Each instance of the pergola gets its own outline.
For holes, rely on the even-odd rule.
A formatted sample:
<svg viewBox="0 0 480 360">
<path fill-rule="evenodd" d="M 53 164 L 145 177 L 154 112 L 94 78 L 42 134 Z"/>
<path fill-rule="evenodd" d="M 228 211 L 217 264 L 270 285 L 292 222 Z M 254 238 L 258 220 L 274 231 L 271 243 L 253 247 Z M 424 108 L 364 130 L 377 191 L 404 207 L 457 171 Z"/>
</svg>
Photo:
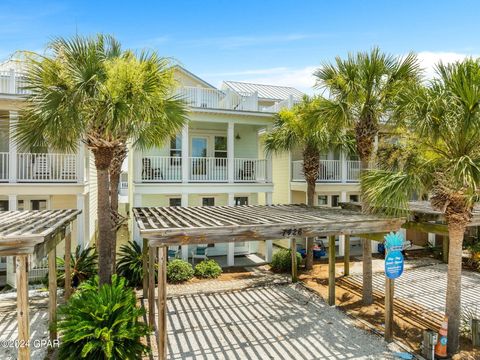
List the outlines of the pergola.
<svg viewBox="0 0 480 360">
<path fill-rule="evenodd" d="M 142 237 L 147 240 L 149 257 L 148 270 L 144 272 L 148 285 L 148 318 L 151 326 L 155 327 L 154 310 L 154 294 L 155 288 L 154 265 L 157 248 L 158 250 L 158 353 L 159 359 L 166 359 L 167 343 L 166 318 L 166 265 L 168 258 L 167 248 L 171 245 L 206 244 L 280 239 L 287 238 L 291 239 L 292 259 L 292 280 L 296 281 L 297 276 L 296 251 L 296 240 L 308 237 L 329 236 L 329 294 L 328 301 L 330 305 L 335 305 L 335 235 L 345 235 L 346 244 L 345 248 L 349 250 L 349 236 L 353 235 L 369 238 L 398 230 L 405 221 L 400 218 L 392 218 L 363 214 L 361 212 L 344 209 L 310 207 L 303 205 L 279 205 L 251 206 L 175 207 L 134 208 L 133 213 Z M 349 254 L 345 253 L 345 263 L 348 264 Z"/>
<path fill-rule="evenodd" d="M 0 212 L 0 256 L 15 256 L 16 270 L 17 302 L 18 342 L 18 359 L 30 359 L 29 339 L 30 337 L 28 305 L 28 261 L 29 255 L 34 263 L 48 255 L 49 321 L 49 325 L 53 324 L 56 320 L 57 294 L 56 247 L 62 240 L 65 240 L 65 254 L 71 254 L 71 224 L 82 210 L 64 210 L 26 211 L 12 211 Z M 65 297 L 67 300 L 71 292 L 70 256 L 65 256 Z M 57 335 L 53 327 L 50 327 L 50 341 L 56 340 Z"/>
</svg>

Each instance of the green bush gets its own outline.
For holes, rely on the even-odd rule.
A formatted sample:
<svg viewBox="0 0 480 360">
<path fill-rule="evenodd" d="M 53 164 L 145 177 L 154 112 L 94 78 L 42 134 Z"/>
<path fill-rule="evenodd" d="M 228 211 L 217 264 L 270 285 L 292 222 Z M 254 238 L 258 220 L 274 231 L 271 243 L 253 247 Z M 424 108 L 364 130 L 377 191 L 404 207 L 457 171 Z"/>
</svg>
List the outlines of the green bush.
<svg viewBox="0 0 480 360">
<path fill-rule="evenodd" d="M 74 254 L 71 254 L 70 263 L 71 271 L 72 287 L 75 288 L 79 286 L 83 282 L 94 277 L 97 273 L 97 262 L 98 256 L 94 247 L 88 247 L 82 250 L 79 245 L 77 246 Z M 65 279 L 65 273 L 64 268 L 65 262 L 63 258 L 57 257 L 56 260 L 58 270 L 57 271 L 57 280 L 58 286 L 64 287 Z"/>
<path fill-rule="evenodd" d="M 179 259 L 175 259 L 168 262 L 167 265 L 167 281 L 170 283 L 178 283 L 186 281 L 190 279 L 194 276 L 194 272 L 193 268 L 191 264 L 183 260 Z"/>
<path fill-rule="evenodd" d="M 125 286 L 126 280 L 115 275 L 112 278 L 112 284 L 98 287 L 98 276 L 93 279 L 82 284 L 66 305 L 60 306 L 57 329 L 61 335 L 61 343 L 59 351 L 59 359 L 141 359 L 143 355 L 148 354 L 148 347 L 141 342 L 141 338 L 150 333 L 147 325 L 140 320 L 145 313 L 145 309 L 136 306 L 136 296 L 133 290 Z"/>
<path fill-rule="evenodd" d="M 287 272 L 291 271 L 291 249 L 281 249 L 274 253 L 272 259 L 271 266 L 273 271 L 280 272 Z M 297 252 L 296 254 L 297 258 L 297 267 L 299 266 L 302 260 L 301 254 Z"/>
<path fill-rule="evenodd" d="M 139 244 L 133 241 L 128 242 L 120 247 L 119 258 L 117 265 L 117 274 L 121 276 L 126 278 L 129 286 L 136 287 L 142 287 L 143 283 L 143 257 L 142 250 Z M 157 271 L 155 271 L 155 282 L 158 276 Z M 158 269 L 158 264 L 154 264 L 155 269 Z"/>
<path fill-rule="evenodd" d="M 199 278 L 217 278 L 222 273 L 222 269 L 221 268 L 217 262 L 213 260 L 204 260 L 197 264 L 194 269 L 194 275 Z"/>
</svg>

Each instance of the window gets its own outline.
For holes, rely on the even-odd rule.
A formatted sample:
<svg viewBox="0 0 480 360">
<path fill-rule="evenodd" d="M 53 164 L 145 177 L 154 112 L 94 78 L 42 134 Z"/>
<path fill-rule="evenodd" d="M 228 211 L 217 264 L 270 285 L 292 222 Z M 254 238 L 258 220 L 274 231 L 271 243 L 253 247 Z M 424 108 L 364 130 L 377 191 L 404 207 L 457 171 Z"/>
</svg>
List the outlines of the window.
<svg viewBox="0 0 480 360">
<path fill-rule="evenodd" d="M 17 206 L 17 210 L 21 211 L 25 209 L 24 202 L 24 200 L 18 200 Z"/>
<path fill-rule="evenodd" d="M 214 206 L 215 204 L 215 198 L 213 197 L 208 197 L 206 198 L 202 198 L 202 206 Z"/>
<path fill-rule="evenodd" d="M 8 206 L 9 204 L 8 200 L 0 200 L 0 211 L 8 211 L 9 206 Z"/>
<path fill-rule="evenodd" d="M 248 197 L 234 197 L 234 203 L 236 206 L 243 205 L 248 205 Z"/>
<path fill-rule="evenodd" d="M 227 158 L 227 138 L 223 136 L 215 136 L 214 145 L 214 157 L 217 158 L 216 163 L 216 165 L 224 166 L 228 165 L 226 160 L 223 160 Z"/>
<path fill-rule="evenodd" d="M 339 205 L 339 195 L 332 195 L 331 198 L 331 206 L 334 207 L 338 207 Z"/>
<path fill-rule="evenodd" d="M 351 195 L 349 196 L 350 202 L 358 202 L 359 200 L 359 196 L 357 195 Z"/>
<path fill-rule="evenodd" d="M 47 208 L 47 204 L 46 200 L 31 200 L 31 210 L 46 210 Z"/>
<path fill-rule="evenodd" d="M 328 199 L 327 195 L 319 195 L 318 198 L 318 204 L 319 206 L 324 205 L 328 205 Z"/>
<path fill-rule="evenodd" d="M 170 198 L 169 201 L 169 206 L 181 206 L 181 198 Z"/>
</svg>

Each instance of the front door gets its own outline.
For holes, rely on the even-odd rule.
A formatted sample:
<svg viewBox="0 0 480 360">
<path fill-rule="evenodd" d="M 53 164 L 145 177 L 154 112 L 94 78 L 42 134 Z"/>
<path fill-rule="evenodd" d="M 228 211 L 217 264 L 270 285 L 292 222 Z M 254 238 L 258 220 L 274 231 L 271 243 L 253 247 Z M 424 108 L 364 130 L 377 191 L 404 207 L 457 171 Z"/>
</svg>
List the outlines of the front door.
<svg viewBox="0 0 480 360">
<path fill-rule="evenodd" d="M 191 171 L 191 180 L 207 180 L 208 161 L 207 157 L 208 147 L 208 139 L 205 137 L 201 137 L 195 136 L 191 138 Z"/>
</svg>

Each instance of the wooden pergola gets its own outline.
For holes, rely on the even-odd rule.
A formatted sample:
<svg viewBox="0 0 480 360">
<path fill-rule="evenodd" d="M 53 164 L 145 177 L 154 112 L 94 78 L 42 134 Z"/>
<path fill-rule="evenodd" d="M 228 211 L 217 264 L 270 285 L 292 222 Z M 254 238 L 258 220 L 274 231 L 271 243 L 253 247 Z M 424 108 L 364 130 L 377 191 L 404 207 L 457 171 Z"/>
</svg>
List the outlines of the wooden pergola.
<svg viewBox="0 0 480 360">
<path fill-rule="evenodd" d="M 29 341 L 30 337 L 28 298 L 28 268 L 46 256 L 48 256 L 49 326 L 56 322 L 57 291 L 56 246 L 65 239 L 65 254 L 71 254 L 71 224 L 82 211 L 67 209 L 64 210 L 24 211 L 12 211 L 0 212 L 0 256 L 14 256 L 15 260 L 17 295 L 18 349 L 18 360 L 30 359 Z M 65 298 L 69 299 L 71 292 L 70 256 L 65 256 Z M 50 327 L 50 341 L 56 340 L 57 335 L 53 327 Z M 29 264 L 29 255 L 33 264 Z"/>
<path fill-rule="evenodd" d="M 291 240 L 292 258 L 292 280 L 297 281 L 296 240 L 308 237 L 329 236 L 329 305 L 335 305 L 335 235 L 345 235 L 347 250 L 349 246 L 349 236 L 354 235 L 367 238 L 398 230 L 405 221 L 400 218 L 392 218 L 363 214 L 357 211 L 342 209 L 311 207 L 303 205 L 281 205 L 251 206 L 175 207 L 134 208 L 133 213 L 142 237 L 147 240 L 149 259 L 148 270 L 143 273 L 149 279 L 144 279 L 144 284 L 148 284 L 148 318 L 151 326 L 155 327 L 154 310 L 154 294 L 155 288 L 154 265 L 157 248 L 158 250 L 158 355 L 159 359 L 166 359 L 167 344 L 166 289 L 166 265 L 168 258 L 167 247 L 173 245 L 206 244 L 280 239 L 287 238 Z M 345 263 L 349 262 L 349 255 L 345 253 Z"/>
</svg>

